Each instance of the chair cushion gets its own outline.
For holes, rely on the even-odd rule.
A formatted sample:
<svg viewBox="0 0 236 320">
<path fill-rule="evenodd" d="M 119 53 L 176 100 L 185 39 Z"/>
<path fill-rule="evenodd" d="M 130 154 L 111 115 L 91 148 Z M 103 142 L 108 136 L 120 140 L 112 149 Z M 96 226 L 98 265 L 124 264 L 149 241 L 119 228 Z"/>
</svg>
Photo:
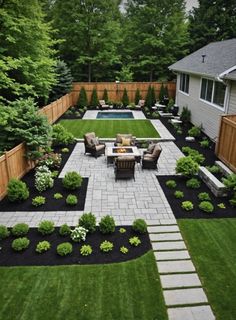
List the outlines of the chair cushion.
<svg viewBox="0 0 236 320">
<path fill-rule="evenodd" d="M 143 156 L 143 160 L 148 161 L 154 161 L 155 159 L 155 157 L 151 154 L 146 154 Z"/>
<path fill-rule="evenodd" d="M 88 144 L 92 146 L 95 144 L 92 143 L 92 139 L 96 139 L 96 136 L 94 132 L 90 132 L 92 133 L 86 133 L 85 135 L 85 139 L 86 139 Z"/>
<path fill-rule="evenodd" d="M 105 149 L 105 145 L 103 144 L 99 145 L 97 145 L 95 146 L 96 150 L 97 151 L 101 151 L 99 150 Z"/>
<path fill-rule="evenodd" d="M 130 146 L 131 144 L 131 139 L 129 138 L 122 137 L 122 146 Z"/>
<path fill-rule="evenodd" d="M 100 144 L 99 143 L 98 137 L 93 138 L 91 140 L 91 144 L 96 146 Z"/>
<path fill-rule="evenodd" d="M 147 149 L 148 154 L 149 153 L 153 153 L 155 146 L 155 144 L 154 143 L 150 143 Z"/>
<path fill-rule="evenodd" d="M 116 138 L 116 142 L 118 143 L 122 143 L 122 137 L 128 139 L 126 138 L 132 139 L 132 134 L 117 134 Z"/>
<path fill-rule="evenodd" d="M 158 158 L 158 157 L 160 154 L 162 150 L 160 146 L 157 144 L 156 144 L 152 153 L 152 155 L 154 158 Z"/>
<path fill-rule="evenodd" d="M 135 157 L 133 156 L 120 156 L 116 158 L 116 161 L 119 161 L 117 162 L 122 161 L 135 161 Z"/>
</svg>

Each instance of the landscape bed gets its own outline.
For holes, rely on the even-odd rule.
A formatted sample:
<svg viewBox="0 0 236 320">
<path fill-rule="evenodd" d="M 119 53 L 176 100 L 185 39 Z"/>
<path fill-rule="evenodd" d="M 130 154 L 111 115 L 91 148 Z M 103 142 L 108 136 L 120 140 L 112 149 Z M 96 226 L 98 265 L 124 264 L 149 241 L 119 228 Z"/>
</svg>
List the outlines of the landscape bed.
<svg viewBox="0 0 236 320">
<path fill-rule="evenodd" d="M 99 138 L 115 138 L 117 133 L 129 133 L 138 138 L 159 138 L 160 136 L 150 121 L 151 120 L 119 120 L 121 119 L 113 120 L 83 120 L 80 119 L 76 120 L 61 120 L 59 123 L 62 125 L 77 138 L 83 138 L 84 134 L 91 132 L 95 132 Z"/>
<path fill-rule="evenodd" d="M 97 229 L 93 234 L 87 234 L 85 241 L 77 242 L 72 241 L 69 236 L 61 236 L 59 233 L 59 228 L 55 228 L 54 232 L 50 235 L 43 235 L 38 232 L 37 228 L 30 228 L 29 232 L 26 236 L 30 241 L 30 245 L 25 251 L 19 252 L 14 251 L 11 247 L 12 241 L 16 238 L 12 235 L 5 239 L 0 241 L 1 250 L 0 251 L 0 266 L 29 266 L 50 265 L 91 264 L 99 264 L 120 262 L 125 261 L 139 257 L 151 249 L 151 245 L 148 233 L 142 234 L 138 234 L 133 231 L 131 226 L 122 226 L 126 231 L 124 234 L 119 232 L 120 227 L 117 226 L 114 233 L 110 234 L 103 234 Z M 58 256 L 56 249 L 57 245 L 65 242 L 70 242 L 73 247 L 73 252 L 66 256 Z M 46 240 L 51 243 L 51 248 L 47 251 L 40 254 L 35 251 L 38 242 Z M 112 242 L 114 246 L 113 250 L 109 252 L 101 252 L 99 245 L 106 240 Z M 92 251 L 91 255 L 83 256 L 80 253 L 80 249 L 83 245 L 90 245 L 93 251 Z M 129 244 L 129 239 L 137 235 L 141 242 L 137 247 Z M 124 246 L 128 248 L 128 252 L 124 254 L 120 251 L 120 247 Z"/>
<path fill-rule="evenodd" d="M 179 176 L 175 175 L 173 176 L 158 176 L 157 178 L 168 201 L 176 218 L 199 219 L 225 218 L 229 218 L 236 217 L 236 209 L 229 204 L 229 198 L 219 198 L 215 197 L 208 187 L 205 184 L 205 183 L 198 178 L 201 183 L 201 187 L 197 189 L 193 189 L 186 187 L 186 178 Z M 214 206 L 214 210 L 212 213 L 208 213 L 204 212 L 198 208 L 200 201 L 198 198 L 198 194 L 203 192 L 207 192 L 210 196 L 211 202 Z M 181 203 L 184 201 L 190 201 L 193 203 L 194 209 L 189 211 L 187 211 L 181 208 Z M 173 189 L 166 186 L 166 182 L 169 180 L 174 180 L 178 185 Z M 184 197 L 180 199 L 175 198 L 174 194 L 176 190 L 182 191 L 184 193 Z M 218 205 L 224 202 L 225 208 L 219 208 Z"/>
</svg>

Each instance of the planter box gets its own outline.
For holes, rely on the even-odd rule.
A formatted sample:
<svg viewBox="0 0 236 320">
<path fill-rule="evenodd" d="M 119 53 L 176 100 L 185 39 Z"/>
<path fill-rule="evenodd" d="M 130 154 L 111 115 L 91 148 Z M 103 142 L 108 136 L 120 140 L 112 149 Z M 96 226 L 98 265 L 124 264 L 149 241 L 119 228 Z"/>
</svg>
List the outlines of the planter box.
<svg viewBox="0 0 236 320">
<path fill-rule="evenodd" d="M 228 191 L 225 185 L 220 181 L 210 172 L 205 167 L 201 166 L 200 166 L 198 175 L 206 184 L 212 192 L 216 197 L 227 197 L 228 195 Z"/>
</svg>

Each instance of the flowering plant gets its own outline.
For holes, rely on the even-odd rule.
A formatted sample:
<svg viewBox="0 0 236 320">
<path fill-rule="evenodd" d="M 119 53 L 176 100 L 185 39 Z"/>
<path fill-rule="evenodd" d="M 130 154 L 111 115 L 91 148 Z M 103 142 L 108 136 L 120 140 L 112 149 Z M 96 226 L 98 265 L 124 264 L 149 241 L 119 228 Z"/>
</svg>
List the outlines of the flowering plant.
<svg viewBox="0 0 236 320">
<path fill-rule="evenodd" d="M 36 168 L 35 181 L 35 185 L 36 189 L 40 192 L 44 191 L 49 188 L 52 188 L 54 184 L 54 181 L 51 175 L 51 171 L 49 169 L 46 165 L 44 165 Z"/>
<path fill-rule="evenodd" d="M 71 239 L 76 242 L 85 241 L 88 230 L 82 227 L 76 227 L 75 229 L 71 231 Z"/>
</svg>

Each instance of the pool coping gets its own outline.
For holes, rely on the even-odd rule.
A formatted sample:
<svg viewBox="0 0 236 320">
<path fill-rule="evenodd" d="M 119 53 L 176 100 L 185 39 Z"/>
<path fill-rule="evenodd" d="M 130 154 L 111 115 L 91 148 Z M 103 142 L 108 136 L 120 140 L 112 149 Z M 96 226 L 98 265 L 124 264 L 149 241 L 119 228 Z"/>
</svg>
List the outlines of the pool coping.
<svg viewBox="0 0 236 320">
<path fill-rule="evenodd" d="M 108 110 L 87 110 L 84 115 L 82 119 L 83 120 L 132 120 L 145 120 L 147 119 L 143 112 L 140 109 L 139 111 L 130 109 L 119 109 L 117 110 L 112 109 Z M 112 119 L 104 118 L 97 118 L 97 116 L 98 112 L 105 113 L 105 112 L 118 113 L 130 112 L 133 114 L 133 118 L 125 118 L 121 119 L 111 118 Z"/>
</svg>

